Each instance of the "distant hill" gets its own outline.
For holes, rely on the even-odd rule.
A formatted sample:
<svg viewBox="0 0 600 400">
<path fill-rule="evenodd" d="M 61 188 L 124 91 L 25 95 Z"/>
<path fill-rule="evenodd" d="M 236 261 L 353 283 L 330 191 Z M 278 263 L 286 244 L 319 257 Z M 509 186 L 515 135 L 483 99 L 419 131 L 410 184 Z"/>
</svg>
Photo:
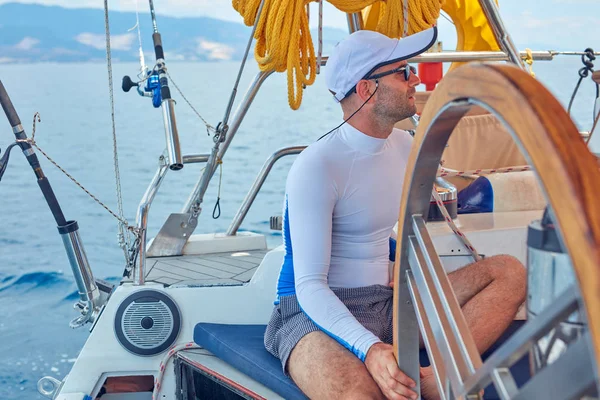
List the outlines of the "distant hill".
<svg viewBox="0 0 600 400">
<path fill-rule="evenodd" d="M 100 9 L 75 9 L 33 4 L 10 3 L 0 5 L 0 63 L 63 62 L 101 61 L 105 59 L 105 48 L 104 11 Z M 162 37 L 166 61 L 224 61 L 241 59 L 252 29 L 242 24 L 205 17 L 177 18 L 158 15 L 157 24 Z M 112 58 L 116 61 L 138 61 L 138 45 L 137 30 L 130 30 L 135 24 L 136 18 L 134 12 L 114 12 L 109 13 L 110 23 Z M 148 13 L 140 13 L 140 20 L 143 48 L 150 65 L 154 58 L 151 35 L 152 33 L 151 19 Z M 324 48 L 326 52 L 346 34 L 343 30 L 324 28 Z"/>
</svg>

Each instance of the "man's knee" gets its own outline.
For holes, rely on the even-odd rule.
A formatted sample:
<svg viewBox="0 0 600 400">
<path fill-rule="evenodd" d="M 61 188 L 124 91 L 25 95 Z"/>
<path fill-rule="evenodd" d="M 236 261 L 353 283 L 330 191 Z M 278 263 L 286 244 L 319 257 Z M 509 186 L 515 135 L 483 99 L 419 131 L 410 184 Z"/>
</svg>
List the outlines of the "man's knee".
<svg viewBox="0 0 600 400">
<path fill-rule="evenodd" d="M 376 383 L 368 372 L 366 374 L 362 374 L 359 378 L 355 380 L 350 384 L 345 386 L 342 390 L 339 397 L 340 399 L 363 400 L 381 400 L 385 398 Z"/>
<path fill-rule="evenodd" d="M 491 267 L 492 271 L 496 278 L 501 278 L 522 281 L 526 281 L 527 277 L 525 266 L 515 257 L 510 255 L 503 254 L 492 256 L 486 259 L 487 263 Z"/>
<path fill-rule="evenodd" d="M 340 399 L 357 400 L 381 400 L 385 399 L 385 398 L 374 381 L 372 380 L 373 386 L 357 386 L 340 395 Z"/>
<path fill-rule="evenodd" d="M 515 297 L 519 297 L 522 301 L 525 299 L 527 287 L 527 272 L 525 266 L 516 258 L 512 256 L 502 254 L 504 255 L 496 255 L 486 259 L 487 263 L 490 267 L 490 271 L 495 279 L 503 282 L 510 290 L 514 292 Z"/>
</svg>

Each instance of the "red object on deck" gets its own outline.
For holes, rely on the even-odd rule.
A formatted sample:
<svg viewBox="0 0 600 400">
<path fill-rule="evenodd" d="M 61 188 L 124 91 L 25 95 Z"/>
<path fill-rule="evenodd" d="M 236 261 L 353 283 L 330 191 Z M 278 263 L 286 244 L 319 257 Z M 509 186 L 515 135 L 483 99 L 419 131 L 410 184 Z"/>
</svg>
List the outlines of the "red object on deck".
<svg viewBox="0 0 600 400">
<path fill-rule="evenodd" d="M 418 68 L 418 75 L 421 81 L 426 87 L 426 91 L 432 91 L 442 78 L 443 74 L 443 64 L 440 62 L 436 62 L 432 63 L 419 63 Z"/>
</svg>

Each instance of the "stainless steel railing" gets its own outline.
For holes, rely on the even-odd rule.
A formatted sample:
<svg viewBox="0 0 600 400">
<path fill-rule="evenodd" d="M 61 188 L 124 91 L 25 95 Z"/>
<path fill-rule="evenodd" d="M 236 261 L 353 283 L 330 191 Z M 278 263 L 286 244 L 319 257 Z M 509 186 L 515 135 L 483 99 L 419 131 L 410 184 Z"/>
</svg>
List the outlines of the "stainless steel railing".
<svg viewBox="0 0 600 400">
<path fill-rule="evenodd" d="M 262 186 L 270 172 L 274 164 L 280 159 L 285 156 L 298 154 L 304 150 L 307 146 L 294 146 L 292 147 L 283 148 L 275 152 L 266 160 L 264 164 L 242 204 L 236 213 L 226 233 L 227 236 L 232 236 L 236 234 L 247 213 L 254 201 Z"/>
<path fill-rule="evenodd" d="M 165 176 L 169 169 L 168 166 L 169 162 L 162 155 L 159 159 L 159 166 L 152 180 L 146 190 L 138 206 L 138 211 L 136 217 L 136 227 L 139 233 L 139 242 L 137 248 L 137 260 L 133 268 L 132 281 L 137 285 L 143 285 L 145 281 L 146 245 L 147 224 L 149 211 L 152 203 Z M 186 164 L 206 162 L 209 156 L 205 154 L 200 154 L 196 155 L 188 155 L 182 157 L 183 163 Z"/>
<path fill-rule="evenodd" d="M 479 0 L 480 5 L 494 33 L 496 40 L 503 52 L 507 54 L 511 62 L 512 62 L 524 69 L 525 66 L 519 52 L 506 29 L 502 20 L 497 6 L 494 0 Z"/>
</svg>

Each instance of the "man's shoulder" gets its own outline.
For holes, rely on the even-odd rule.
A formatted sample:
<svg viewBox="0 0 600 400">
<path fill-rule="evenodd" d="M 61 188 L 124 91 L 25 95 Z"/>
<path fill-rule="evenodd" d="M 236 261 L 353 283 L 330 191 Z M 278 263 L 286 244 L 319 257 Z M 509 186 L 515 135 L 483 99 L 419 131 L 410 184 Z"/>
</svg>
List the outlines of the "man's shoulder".
<svg viewBox="0 0 600 400">
<path fill-rule="evenodd" d="M 298 155 L 291 168 L 288 175 L 288 185 L 290 182 L 302 182 L 309 181 L 315 183 L 328 184 L 341 178 L 341 171 L 348 168 L 347 163 L 351 157 L 340 148 L 341 144 L 340 140 L 333 140 L 325 138 L 311 144 Z"/>
<path fill-rule="evenodd" d="M 315 164 L 320 167 L 337 165 L 339 157 L 343 158 L 343 150 L 341 141 L 334 137 L 326 137 L 318 141 L 312 143 L 303 150 L 297 158 L 294 164 L 302 164 L 300 165 L 308 164 L 312 165 Z"/>
</svg>

